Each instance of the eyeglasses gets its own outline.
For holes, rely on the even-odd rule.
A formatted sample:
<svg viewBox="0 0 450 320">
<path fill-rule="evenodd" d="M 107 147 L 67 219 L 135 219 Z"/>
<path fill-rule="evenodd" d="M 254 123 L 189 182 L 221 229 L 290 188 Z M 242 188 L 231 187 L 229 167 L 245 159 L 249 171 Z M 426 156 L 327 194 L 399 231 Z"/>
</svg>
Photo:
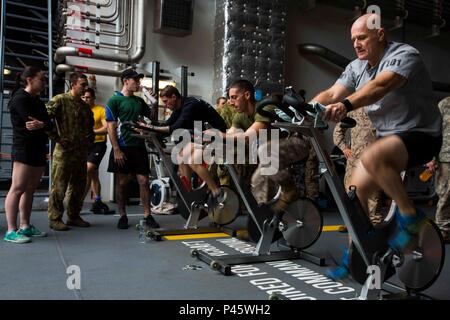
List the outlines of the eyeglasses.
<svg viewBox="0 0 450 320">
<path fill-rule="evenodd" d="M 86 99 L 92 99 L 95 97 L 89 96 L 84 96 L 81 98 Z"/>
</svg>

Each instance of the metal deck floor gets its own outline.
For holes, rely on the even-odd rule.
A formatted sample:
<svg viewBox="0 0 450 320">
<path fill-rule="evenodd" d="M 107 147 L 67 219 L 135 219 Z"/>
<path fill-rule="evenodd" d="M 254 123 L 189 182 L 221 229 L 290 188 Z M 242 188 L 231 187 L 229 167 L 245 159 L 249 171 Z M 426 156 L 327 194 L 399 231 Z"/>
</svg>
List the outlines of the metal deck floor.
<svg viewBox="0 0 450 320">
<path fill-rule="evenodd" d="M 32 243 L 20 245 L 0 241 L 0 299 L 37 299 L 76 300 L 109 299 L 184 300 L 267 300 L 269 290 L 275 286 L 283 287 L 292 299 L 338 300 L 355 297 L 359 292 L 361 286 L 355 282 L 337 283 L 331 281 L 313 282 L 314 276 L 324 276 L 327 267 L 320 267 L 303 260 L 293 260 L 289 262 L 256 264 L 235 269 L 237 274 L 227 277 L 211 269 L 205 264 L 190 256 L 190 248 L 194 246 L 206 247 L 223 251 L 228 254 L 234 254 L 243 249 L 248 249 L 249 243 L 228 238 L 197 239 L 140 243 L 134 225 L 139 221 L 142 208 L 138 206 L 128 206 L 130 229 L 120 231 L 116 227 L 118 217 L 88 214 L 82 216 L 93 225 L 88 229 L 74 228 L 67 232 L 56 232 L 49 230 L 46 211 L 33 212 L 32 223 L 49 235 L 45 238 L 35 238 Z M 338 257 L 340 247 L 346 245 L 346 233 L 325 232 L 307 252 L 328 257 L 332 254 Z M 449 254 L 447 249 L 445 265 L 437 282 L 423 293 L 434 299 L 450 299 L 450 290 L 448 286 L 450 275 Z M 70 290 L 67 286 L 68 277 L 67 268 L 72 265 L 79 266 L 81 273 L 79 290 Z M 179 215 L 161 216 L 155 216 L 163 228 L 183 226 L 184 221 Z M 337 214 L 326 212 L 324 216 L 325 225 L 339 224 L 340 220 Z M 245 224 L 245 216 L 240 216 L 231 226 L 241 230 Z M 6 223 L 4 214 L 0 214 L 0 235 L 4 236 Z M 288 267 L 305 271 L 304 278 L 290 272 Z M 207 221 L 202 220 L 201 225 L 207 226 Z"/>
</svg>

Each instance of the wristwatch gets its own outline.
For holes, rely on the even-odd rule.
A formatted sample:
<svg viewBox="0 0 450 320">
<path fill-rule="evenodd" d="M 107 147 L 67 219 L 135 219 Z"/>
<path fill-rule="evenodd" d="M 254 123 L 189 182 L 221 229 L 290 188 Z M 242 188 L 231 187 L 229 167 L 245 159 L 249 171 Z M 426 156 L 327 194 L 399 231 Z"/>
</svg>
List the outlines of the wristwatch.
<svg viewBox="0 0 450 320">
<path fill-rule="evenodd" d="M 343 103 L 346 109 L 347 114 L 348 113 L 353 110 L 353 106 L 351 102 L 347 99 L 345 99 L 340 103 Z"/>
</svg>

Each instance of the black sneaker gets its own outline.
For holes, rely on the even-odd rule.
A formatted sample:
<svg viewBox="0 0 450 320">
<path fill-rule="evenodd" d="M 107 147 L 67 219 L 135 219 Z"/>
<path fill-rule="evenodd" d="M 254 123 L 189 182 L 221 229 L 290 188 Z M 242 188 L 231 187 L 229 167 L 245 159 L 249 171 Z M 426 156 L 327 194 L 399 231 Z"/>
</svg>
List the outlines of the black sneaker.
<svg viewBox="0 0 450 320">
<path fill-rule="evenodd" d="M 95 214 L 104 214 L 109 211 L 109 207 L 100 200 L 98 200 L 93 203 L 90 210 L 91 211 Z"/>
<path fill-rule="evenodd" d="M 147 222 L 146 223 L 147 227 L 154 229 L 156 229 L 160 228 L 160 226 L 156 221 L 151 215 L 148 215 L 148 216 L 143 219 Z"/>
<path fill-rule="evenodd" d="M 101 214 L 102 212 L 102 208 L 100 202 L 101 201 L 95 201 L 94 203 L 93 201 L 90 211 L 93 212 L 95 214 Z"/>
<path fill-rule="evenodd" d="M 120 229 L 128 229 L 129 225 L 128 224 L 128 219 L 126 215 L 122 216 L 121 216 L 118 221 L 117 228 Z"/>
<path fill-rule="evenodd" d="M 101 210 L 103 210 L 103 212 L 107 212 L 110 211 L 109 207 L 107 206 L 109 205 L 107 205 L 100 200 L 99 203 L 99 207 L 100 205 Z"/>
</svg>

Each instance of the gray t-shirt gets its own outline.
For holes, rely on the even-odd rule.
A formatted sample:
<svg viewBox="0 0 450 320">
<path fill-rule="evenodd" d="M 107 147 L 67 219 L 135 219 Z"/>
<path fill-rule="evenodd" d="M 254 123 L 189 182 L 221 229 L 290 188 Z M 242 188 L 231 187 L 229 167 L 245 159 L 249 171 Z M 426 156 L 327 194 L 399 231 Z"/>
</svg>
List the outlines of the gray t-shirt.
<svg viewBox="0 0 450 320">
<path fill-rule="evenodd" d="M 418 50 L 406 44 L 389 42 L 384 54 L 378 65 L 369 69 L 368 61 L 356 59 L 348 65 L 336 83 L 343 85 L 352 92 L 358 90 L 383 71 L 390 71 L 405 77 L 408 81 L 405 85 L 392 91 L 375 103 L 364 108 L 377 130 L 377 136 L 384 136 L 404 132 L 423 132 L 438 137 L 441 133 L 441 116 L 434 97 L 431 79 Z"/>
</svg>

